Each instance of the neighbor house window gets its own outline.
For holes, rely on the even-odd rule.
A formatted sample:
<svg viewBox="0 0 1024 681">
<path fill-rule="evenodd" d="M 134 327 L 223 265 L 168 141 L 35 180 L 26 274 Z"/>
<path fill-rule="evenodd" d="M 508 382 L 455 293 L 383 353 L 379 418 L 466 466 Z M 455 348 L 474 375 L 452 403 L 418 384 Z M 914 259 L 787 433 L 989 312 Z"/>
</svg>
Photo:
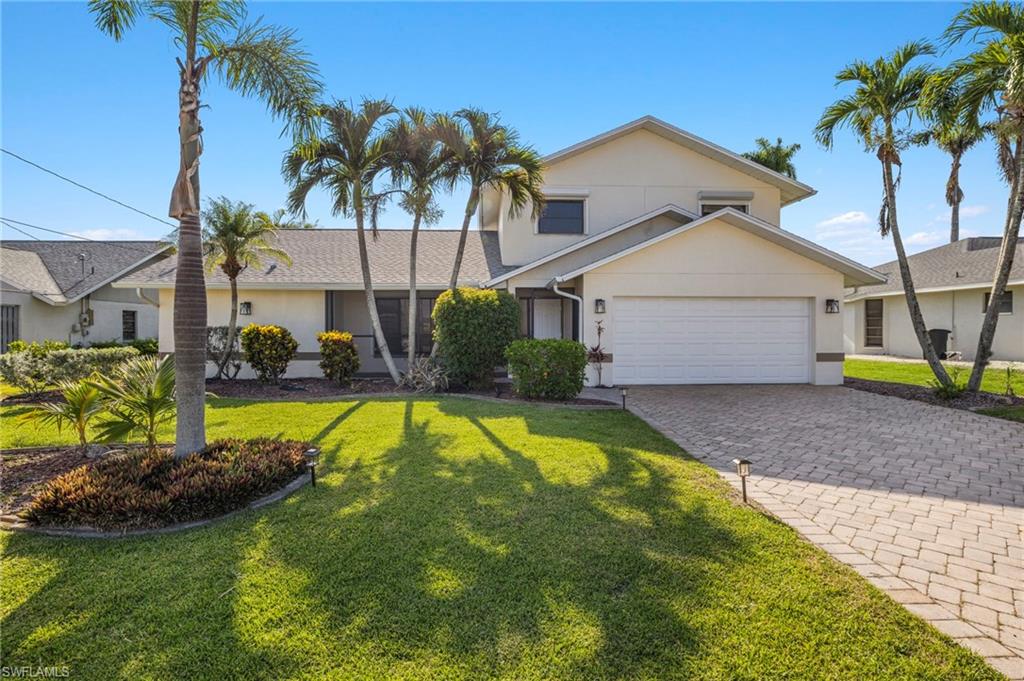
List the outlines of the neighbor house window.
<svg viewBox="0 0 1024 681">
<path fill-rule="evenodd" d="M 0 305 L 0 353 L 6 353 L 8 349 L 8 344 L 12 341 L 20 339 L 20 306 L 16 305 L 6 305 Z"/>
<path fill-rule="evenodd" d="M 378 298 L 376 302 L 382 328 L 388 347 L 392 354 L 407 354 L 409 332 L 408 325 L 408 298 Z M 416 317 L 416 350 L 418 355 L 429 355 L 433 342 L 432 334 L 433 330 L 432 310 L 436 300 L 436 296 L 418 297 Z M 380 355 L 379 348 L 375 348 L 375 354 Z"/>
<path fill-rule="evenodd" d="M 1013 292 L 1006 289 L 1000 299 L 999 314 L 1013 314 Z M 983 312 L 986 312 L 988 308 L 991 294 L 990 292 L 985 292 L 984 297 L 984 301 Z"/>
<path fill-rule="evenodd" d="M 867 299 L 865 302 L 865 341 L 864 343 L 866 347 L 883 347 L 883 299 Z"/>
<path fill-rule="evenodd" d="M 137 312 L 133 310 L 122 310 L 122 340 L 127 341 L 132 341 L 137 339 Z"/>
<path fill-rule="evenodd" d="M 538 220 L 538 233 L 545 234 L 583 234 L 585 230 L 585 199 L 552 199 L 546 201 L 542 214 Z"/>
<path fill-rule="evenodd" d="M 743 203 L 742 204 L 738 203 L 733 204 L 729 203 L 701 203 L 700 210 L 700 215 L 702 217 L 726 208 L 732 208 L 743 213 L 749 213 L 749 204 Z"/>
</svg>

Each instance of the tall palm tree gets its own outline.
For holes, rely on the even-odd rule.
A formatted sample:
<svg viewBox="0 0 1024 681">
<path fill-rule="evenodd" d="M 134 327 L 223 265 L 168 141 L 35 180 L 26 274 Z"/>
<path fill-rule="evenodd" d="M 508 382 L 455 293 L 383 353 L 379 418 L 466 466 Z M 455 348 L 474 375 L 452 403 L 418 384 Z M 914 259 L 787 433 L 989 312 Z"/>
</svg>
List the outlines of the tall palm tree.
<svg viewBox="0 0 1024 681">
<path fill-rule="evenodd" d="M 959 182 L 963 156 L 988 135 L 989 128 L 981 124 L 975 115 L 964 116 L 958 88 L 948 86 L 944 73 L 940 72 L 932 77 L 926 85 L 922 98 L 920 109 L 922 117 L 928 121 L 928 129 L 918 136 L 916 141 L 923 144 L 933 143 L 941 150 L 950 156 L 951 164 L 945 191 L 945 199 L 950 209 L 950 243 L 960 240 L 959 230 L 960 207 L 965 195 Z"/>
<path fill-rule="evenodd" d="M 426 111 L 411 106 L 404 111 L 404 116 L 394 124 L 391 131 L 397 151 L 391 170 L 392 180 L 401 193 L 400 206 L 413 216 L 410 244 L 410 255 L 408 325 L 407 367 L 412 368 L 416 355 L 417 290 L 416 275 L 418 230 L 422 224 L 431 224 L 439 220 L 442 214 L 434 199 L 435 193 L 441 186 L 447 183 L 446 160 L 431 127 L 431 123 Z"/>
<path fill-rule="evenodd" d="M 815 129 L 816 140 L 827 149 L 832 149 L 835 130 L 845 127 L 851 129 L 868 151 L 874 151 L 882 166 L 884 196 L 879 218 L 881 236 L 892 235 L 911 321 L 925 358 L 941 385 L 951 385 L 951 381 L 930 340 L 918 300 L 897 220 L 896 191 L 899 179 L 894 175 L 893 166 L 901 167 L 901 152 L 915 139 L 910 127 L 924 87 L 930 74 L 930 68 L 909 64 L 916 58 L 934 53 L 933 47 L 923 42 L 911 42 L 872 62 L 856 61 L 843 69 L 836 76 L 837 85 L 852 83 L 856 85 L 854 92 L 827 107 Z"/>
<path fill-rule="evenodd" d="M 298 142 L 285 158 L 283 172 L 292 187 L 288 200 L 290 211 L 304 216 L 306 196 L 314 187 L 321 186 L 333 195 L 332 212 L 355 218 L 361 270 L 368 310 L 376 342 L 389 373 L 397 385 L 400 379 L 380 323 L 372 281 L 365 234 L 365 228 L 368 217 L 373 237 L 377 237 L 377 214 L 391 192 L 377 189 L 378 177 L 393 167 L 397 152 L 389 124 L 398 111 L 390 102 L 383 100 L 364 100 L 357 111 L 340 101 L 318 108 L 316 119 L 321 129 L 311 136 Z"/>
<path fill-rule="evenodd" d="M 968 120 L 990 112 L 995 114 L 994 128 L 1000 151 L 1000 164 L 1010 185 L 1010 192 L 1001 246 L 988 305 L 980 334 L 973 367 L 967 386 L 968 390 L 978 391 L 991 354 L 991 347 L 999 318 L 1000 301 L 1005 291 L 1015 255 L 1024 207 L 1024 84 L 1024 8 L 1016 2 L 974 2 L 955 16 L 944 35 L 947 45 L 954 45 L 969 37 L 979 41 L 980 45 L 973 53 L 952 63 L 945 71 L 945 83 L 962 91 L 962 118 Z"/>
<path fill-rule="evenodd" d="M 468 181 L 470 188 L 449 287 L 452 291 L 456 288 L 471 220 L 477 209 L 484 188 L 491 188 L 508 195 L 510 200 L 509 215 L 516 218 L 527 205 L 531 203 L 533 217 L 540 215 L 544 205 L 542 159 L 532 147 L 521 145 L 517 131 L 502 124 L 497 117 L 477 109 L 464 108 L 451 115 L 435 116 L 434 131 L 443 146 L 447 162 L 446 176 L 452 185 L 461 180 Z"/>
<path fill-rule="evenodd" d="M 211 272 L 219 267 L 230 280 L 231 309 L 225 349 L 217 364 L 218 376 L 228 377 L 225 369 L 231 358 L 237 332 L 238 298 L 237 278 L 248 266 L 260 267 L 267 258 L 289 265 L 293 262 L 288 254 L 274 245 L 279 227 L 266 213 L 256 211 L 252 205 L 240 202 L 232 202 L 223 196 L 211 202 L 202 214 L 204 224 L 203 235 L 206 271 Z"/>
<path fill-rule="evenodd" d="M 802 146 L 797 143 L 788 145 L 784 144 L 781 137 L 777 138 L 776 143 L 771 143 L 767 138 L 761 137 L 755 140 L 756 150 L 741 154 L 746 158 L 777 172 L 793 179 L 797 179 L 796 169 L 792 159 Z"/>
<path fill-rule="evenodd" d="M 181 457 L 205 447 L 206 299 L 201 244 L 199 163 L 202 152 L 201 89 L 212 72 L 228 88 L 264 101 L 273 115 L 301 125 L 304 112 L 320 91 L 316 67 L 301 48 L 292 31 L 254 21 L 248 21 L 245 3 L 237 0 L 90 0 L 89 7 L 99 28 L 119 42 L 139 19 L 155 20 L 171 30 L 174 45 L 182 52 L 176 57 L 179 80 L 179 168 L 171 194 L 169 216 L 179 221 L 178 256 L 175 279 L 174 324 L 175 361 L 177 368 L 177 416 L 175 456 Z"/>
</svg>

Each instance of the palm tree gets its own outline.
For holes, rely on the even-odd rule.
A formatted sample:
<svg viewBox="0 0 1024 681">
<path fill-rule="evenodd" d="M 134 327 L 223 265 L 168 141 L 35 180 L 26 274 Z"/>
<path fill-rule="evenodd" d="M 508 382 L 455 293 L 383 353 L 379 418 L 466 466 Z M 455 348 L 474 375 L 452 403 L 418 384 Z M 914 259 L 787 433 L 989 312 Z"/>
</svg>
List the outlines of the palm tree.
<svg viewBox="0 0 1024 681">
<path fill-rule="evenodd" d="M 414 107 L 405 109 L 404 116 L 393 125 L 391 130 L 397 151 L 391 170 L 392 180 L 401 193 L 400 206 L 413 216 L 410 244 L 410 252 L 407 366 L 410 370 L 414 365 L 416 353 L 417 294 L 416 273 L 418 232 L 421 224 L 433 224 L 443 215 L 433 198 L 437 189 L 447 182 L 445 157 L 441 153 L 441 148 L 431 129 L 431 123 L 425 111 Z"/>
<path fill-rule="evenodd" d="M 981 44 L 976 51 L 954 62 L 946 69 L 944 80 L 947 87 L 958 87 L 961 92 L 961 119 L 970 120 L 988 112 L 995 113 L 994 128 L 1000 151 L 1000 164 L 1010 185 L 1010 193 L 997 267 L 967 389 L 978 391 L 991 354 L 991 347 L 999 318 L 1000 301 L 1005 291 L 1015 255 L 1024 207 L 1024 79 L 1024 6 L 1009 2 L 975 2 L 955 16 L 944 35 L 947 45 L 954 45 L 969 37 L 980 40 Z"/>
<path fill-rule="evenodd" d="M 951 166 L 946 185 L 945 198 L 950 210 L 950 243 L 959 241 L 959 226 L 960 208 L 964 195 L 959 179 L 963 156 L 974 146 L 984 140 L 990 129 L 981 124 L 975 115 L 962 116 L 963 106 L 960 100 L 961 94 L 956 87 L 948 87 L 943 74 L 939 71 L 926 85 L 921 104 L 921 114 L 929 123 L 929 128 L 917 137 L 916 141 L 923 144 L 933 143 L 951 157 Z"/>
<path fill-rule="evenodd" d="M 320 91 L 317 70 L 290 30 L 247 20 L 245 2 L 228 0 L 90 0 L 89 8 L 99 29 L 120 41 L 139 19 L 152 19 L 170 29 L 174 45 L 182 51 L 176 59 L 179 78 L 179 169 L 171 194 L 169 216 L 179 221 L 179 231 L 174 308 L 174 342 L 178 377 L 175 457 L 182 457 L 205 447 L 206 298 L 202 262 L 203 252 L 201 240 L 199 163 L 202 150 L 202 136 L 200 90 L 212 72 L 227 87 L 265 102 L 271 113 L 301 127 L 306 109 Z"/>
<path fill-rule="evenodd" d="M 901 167 L 900 152 L 909 146 L 914 138 L 910 126 L 923 89 L 930 74 L 930 68 L 909 65 L 916 58 L 934 53 L 933 47 L 923 42 L 911 42 L 872 62 L 856 61 L 843 69 L 836 75 L 837 85 L 853 82 L 857 86 L 854 92 L 827 107 L 815 129 L 816 140 L 827 149 L 832 149 L 835 130 L 849 127 L 869 151 L 874 151 L 882 166 L 884 197 L 879 217 L 881 236 L 892 235 L 911 321 L 926 360 L 941 385 L 951 385 L 951 381 L 930 340 L 918 300 L 897 220 L 896 189 L 899 181 L 893 172 L 893 166 Z"/>
<path fill-rule="evenodd" d="M 316 229 L 320 227 L 318 221 L 310 222 L 304 219 L 300 219 L 293 216 L 284 208 L 276 209 L 273 213 L 259 212 L 258 214 L 262 220 L 269 222 L 276 229 Z"/>
<path fill-rule="evenodd" d="M 317 121 L 326 129 L 298 142 L 285 159 L 283 171 L 292 188 L 289 197 L 289 208 L 294 214 L 305 215 L 305 198 L 314 187 L 321 186 L 331 192 L 334 199 L 332 213 L 355 217 L 361 269 L 368 310 L 376 342 L 389 373 L 397 385 L 400 378 L 382 330 L 374 294 L 365 235 L 365 226 L 368 215 L 374 239 L 377 234 L 377 214 L 391 192 L 378 190 L 375 184 L 379 176 L 393 166 L 397 155 L 394 139 L 387 126 L 390 120 L 399 111 L 390 103 L 383 100 L 364 100 L 358 111 L 339 101 L 318 109 Z"/>
<path fill-rule="evenodd" d="M 781 137 L 773 144 L 766 138 L 760 137 L 755 140 L 756 150 L 741 154 L 746 158 L 770 169 L 793 179 L 797 179 L 796 169 L 792 159 L 802 146 L 797 143 L 784 145 Z"/>
<path fill-rule="evenodd" d="M 237 332 L 238 296 L 237 278 L 248 266 L 260 267 L 267 257 L 291 266 L 292 261 L 287 253 L 273 245 L 279 228 L 272 218 L 265 213 L 255 211 L 252 205 L 240 202 L 234 203 L 223 196 L 210 202 L 202 217 L 205 224 L 203 231 L 206 271 L 211 272 L 219 267 L 229 279 L 231 294 L 231 309 L 224 353 L 217 361 L 218 376 L 229 377 L 225 369 L 231 357 Z"/>
<path fill-rule="evenodd" d="M 542 211 L 544 204 L 542 159 L 531 147 L 520 145 L 517 132 L 501 123 L 498 118 L 477 109 L 464 108 L 451 115 L 435 116 L 434 130 L 443 147 L 447 161 L 445 173 L 451 186 L 460 180 L 469 181 L 470 192 L 467 202 L 449 288 L 456 289 L 471 220 L 477 209 L 484 187 L 508 194 L 510 200 L 509 217 L 518 217 L 528 203 L 532 204 L 532 215 L 536 218 Z"/>
</svg>

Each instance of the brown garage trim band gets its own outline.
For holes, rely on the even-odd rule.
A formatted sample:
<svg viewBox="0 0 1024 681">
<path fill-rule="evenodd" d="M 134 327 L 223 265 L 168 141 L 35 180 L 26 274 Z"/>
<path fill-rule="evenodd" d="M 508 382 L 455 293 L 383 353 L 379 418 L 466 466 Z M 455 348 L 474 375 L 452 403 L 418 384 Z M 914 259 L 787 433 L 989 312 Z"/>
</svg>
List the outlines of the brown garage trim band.
<svg viewBox="0 0 1024 681">
<path fill-rule="evenodd" d="M 816 362 L 843 362 L 845 358 L 845 354 L 841 352 L 837 353 L 816 353 Z"/>
</svg>

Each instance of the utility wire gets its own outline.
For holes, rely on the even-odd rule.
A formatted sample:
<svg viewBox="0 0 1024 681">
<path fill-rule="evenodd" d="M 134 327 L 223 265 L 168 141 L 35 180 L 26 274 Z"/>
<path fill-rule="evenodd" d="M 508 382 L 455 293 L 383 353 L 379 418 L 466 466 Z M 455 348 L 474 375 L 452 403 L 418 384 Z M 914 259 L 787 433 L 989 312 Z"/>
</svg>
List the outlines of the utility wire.
<svg viewBox="0 0 1024 681">
<path fill-rule="evenodd" d="M 29 234 L 9 223 L 14 223 L 22 226 L 88 242 L 102 243 L 111 245 L 138 253 L 146 248 L 139 246 L 129 246 L 113 240 L 108 241 L 92 239 L 79 235 L 50 228 L 40 226 L 6 217 L 0 216 L 0 222 L 39 241 L 38 237 Z M 167 239 L 155 239 L 151 240 L 141 240 L 144 241 L 150 241 L 167 242 Z"/>
<path fill-rule="evenodd" d="M 0 219 L 0 223 L 7 227 L 16 231 L 30 238 L 39 241 L 39 237 L 29 233 L 11 224 L 5 220 Z"/>
<path fill-rule="evenodd" d="M 23 157 L 6 149 L 0 148 L 2 152 L 36 168 L 110 201 L 123 207 L 169 226 L 177 228 L 177 225 L 132 206 L 103 193 L 84 185 L 56 172 Z"/>
</svg>

